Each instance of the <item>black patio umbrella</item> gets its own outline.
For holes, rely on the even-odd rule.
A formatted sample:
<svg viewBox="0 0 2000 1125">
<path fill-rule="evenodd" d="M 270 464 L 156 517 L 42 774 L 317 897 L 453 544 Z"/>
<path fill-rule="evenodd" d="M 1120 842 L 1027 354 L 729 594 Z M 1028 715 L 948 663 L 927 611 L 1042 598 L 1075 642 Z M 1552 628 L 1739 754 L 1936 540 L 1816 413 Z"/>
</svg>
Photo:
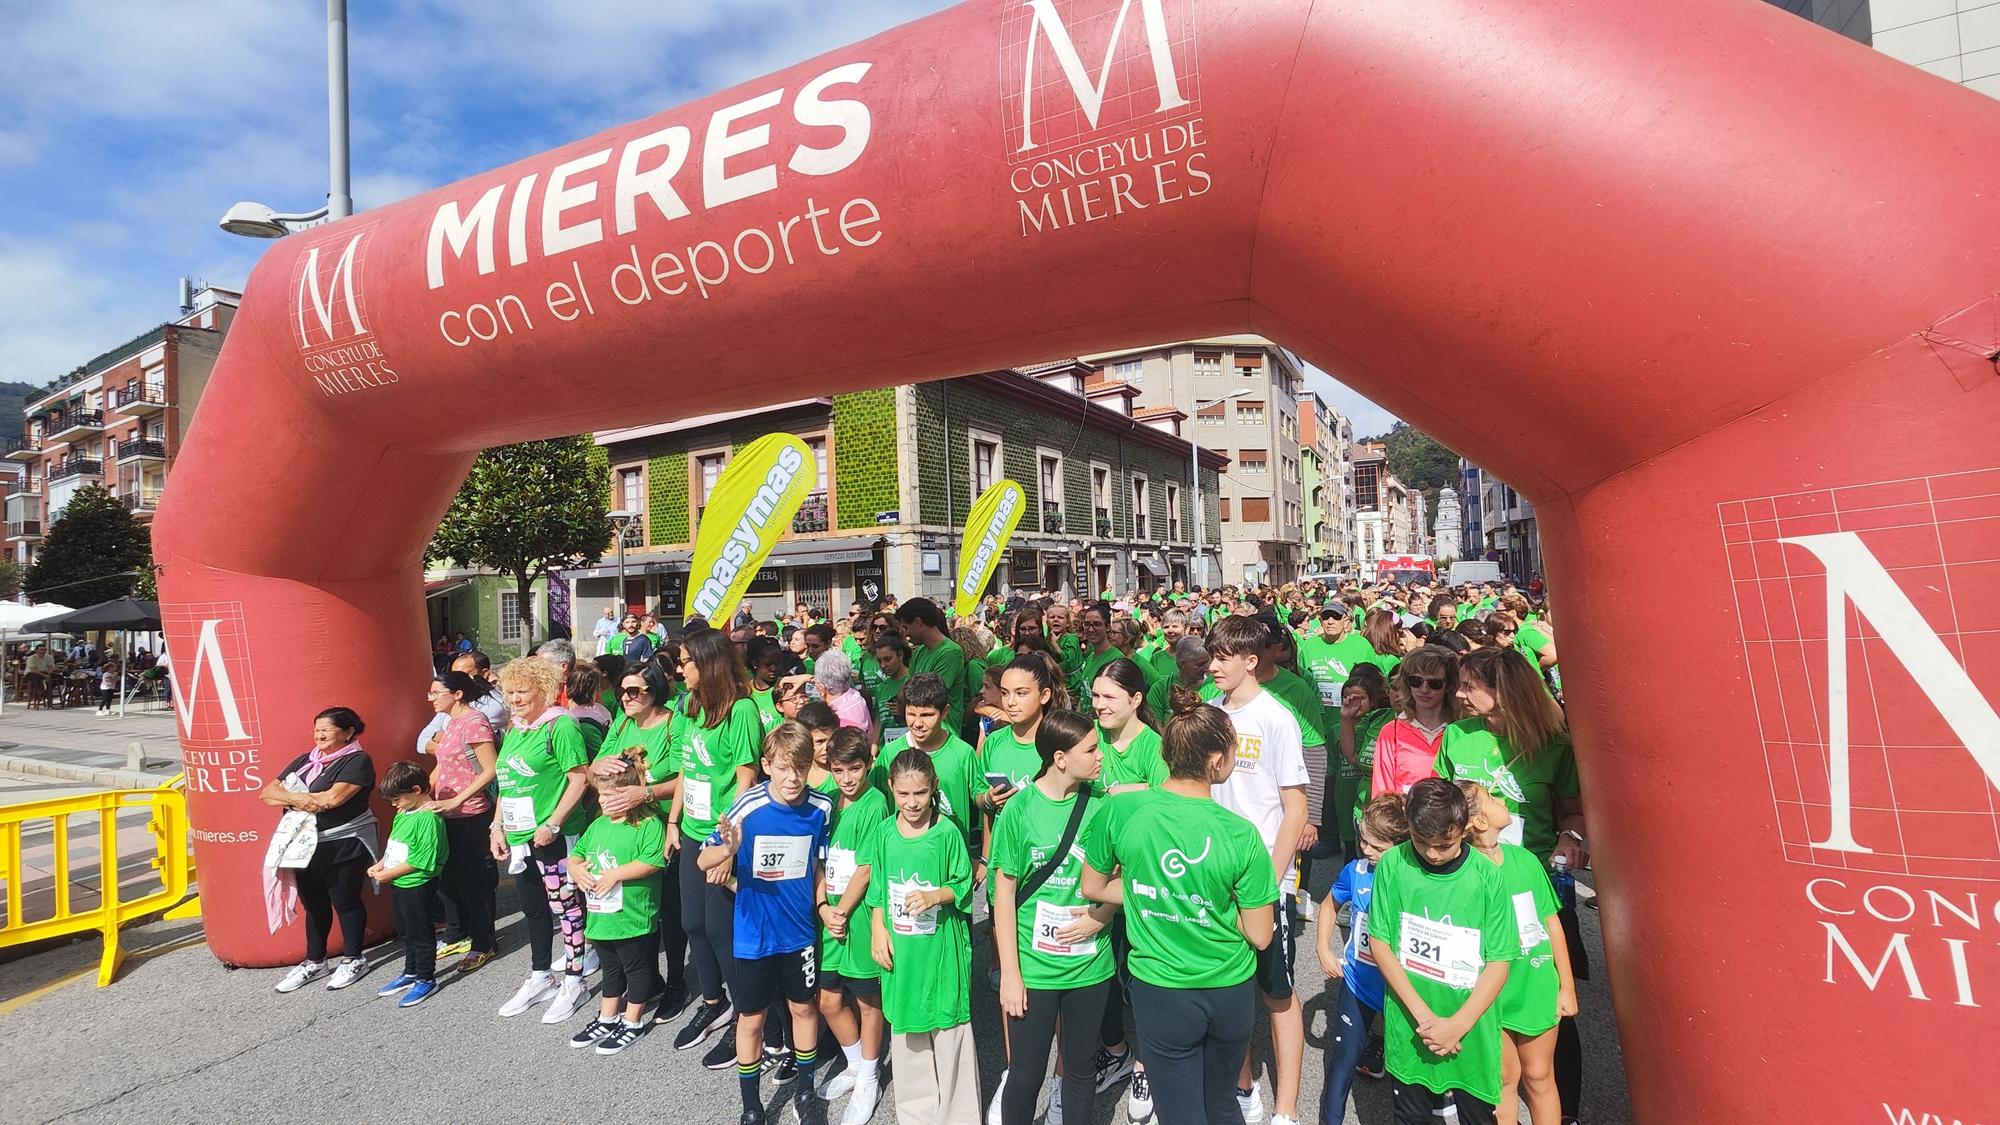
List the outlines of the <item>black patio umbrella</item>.
<svg viewBox="0 0 2000 1125">
<path fill-rule="evenodd" d="M 79 633 L 96 630 L 131 630 L 156 631 L 162 627 L 158 603 L 126 596 L 28 623 L 21 631 L 31 633 Z"/>
</svg>

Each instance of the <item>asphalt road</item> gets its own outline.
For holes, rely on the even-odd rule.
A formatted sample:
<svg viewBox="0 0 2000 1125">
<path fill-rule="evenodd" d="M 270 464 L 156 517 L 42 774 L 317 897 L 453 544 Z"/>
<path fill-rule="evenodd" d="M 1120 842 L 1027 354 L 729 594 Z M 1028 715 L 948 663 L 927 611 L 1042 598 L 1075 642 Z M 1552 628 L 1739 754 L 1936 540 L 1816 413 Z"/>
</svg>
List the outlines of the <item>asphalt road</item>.
<svg viewBox="0 0 2000 1125">
<path fill-rule="evenodd" d="M 674 1052 L 665 1026 L 618 1057 L 571 1050 L 564 1042 L 583 1017 L 559 1028 L 541 1024 L 535 1013 L 507 1021 L 494 1014 L 528 969 L 519 915 L 503 920 L 501 960 L 467 979 L 452 981 L 423 1007 L 400 1011 L 371 994 L 398 969 L 401 953 L 390 944 L 371 951 L 372 973 L 350 990 L 332 994 L 316 984 L 286 997 L 271 992 L 280 970 L 227 970 L 200 945 L 198 923 L 155 924 L 127 931 L 132 958 L 119 982 L 100 992 L 89 979 L 98 951 L 95 939 L 0 965 L 0 1050 L 9 1078 L 0 1120 L 33 1123 L 315 1121 L 343 1122 L 478 1121 L 485 1125 L 640 1120 L 730 1125 L 740 1109 L 734 1074 L 700 1069 L 697 1051 Z M 1587 1061 L 1585 1123 L 1623 1125 L 1630 1121 L 1621 1058 L 1602 972 L 1581 988 Z M 1327 998 L 1316 956 L 1302 943 L 1297 970 L 1310 1021 L 1301 1117 L 1317 1121 Z M 988 1097 L 1001 1068 L 995 994 L 975 988 L 975 1032 L 981 1047 L 982 1088 Z M 1386 1085 L 1362 1079 L 1345 1122 L 1371 1125 L 1390 1121 Z M 1099 1098 L 1093 1122 L 1123 1122 L 1123 1083 Z M 1581 911 L 1594 962 L 1603 965 L 1596 911 Z M 992 962 L 984 923 L 974 935 L 979 980 Z M 1268 1042 L 1261 1033 L 1257 1044 L 1262 1094 L 1269 1108 Z M 892 1098 L 887 1092 L 872 1122 L 894 1122 Z M 790 1090 L 766 1082 L 767 1098 L 781 1098 L 788 1122 Z"/>
</svg>

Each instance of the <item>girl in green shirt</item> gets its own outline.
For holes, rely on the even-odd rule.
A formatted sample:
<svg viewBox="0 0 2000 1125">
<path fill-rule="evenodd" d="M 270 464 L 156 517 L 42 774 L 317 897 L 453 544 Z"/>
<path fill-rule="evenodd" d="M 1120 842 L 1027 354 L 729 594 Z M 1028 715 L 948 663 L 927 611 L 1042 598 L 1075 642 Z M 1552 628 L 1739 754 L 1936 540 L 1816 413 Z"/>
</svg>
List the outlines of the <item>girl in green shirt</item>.
<svg viewBox="0 0 2000 1125">
<path fill-rule="evenodd" d="M 995 940 L 1001 975 L 1000 1006 L 1006 1022 L 1009 1069 L 1023 1072 L 1011 1085 L 1003 1072 L 1000 1097 L 1002 1125 L 1028 1125 L 1034 1117 L 1043 1073 L 1061 1019 L 1061 1078 L 1051 1112 L 1090 1121 L 1099 1029 L 1115 966 L 1107 926 L 1117 908 L 1087 901 L 1080 886 L 1082 859 L 1076 846 L 1100 805 L 1091 798 L 1103 758 L 1094 722 L 1073 710 L 1048 713 L 1039 726 L 1035 741 L 1042 768 L 997 818 L 990 850 Z"/>
<path fill-rule="evenodd" d="M 617 692 L 621 712 L 606 735 L 602 756 L 622 755 L 639 764 L 637 777 L 631 785 L 608 786 L 601 781 L 594 782 L 602 809 L 606 817 L 621 818 L 636 805 L 647 801 L 660 808 L 672 803 L 679 790 L 679 766 L 672 749 L 673 712 L 668 678 L 651 660 L 622 676 Z M 667 976 L 661 1009 L 679 1011 L 685 998 L 684 967 L 687 945 L 680 923 L 681 903 L 677 850 L 669 845 L 665 871 L 660 883 L 659 907 L 661 951 L 666 955 Z"/>
<path fill-rule="evenodd" d="M 596 1054 L 617 1054 L 632 1044 L 643 1033 L 646 1004 L 659 994 L 660 877 L 665 865 L 665 832 L 655 804 L 642 801 L 617 814 L 598 817 L 574 844 L 569 861 L 573 877 L 586 896 L 586 935 L 600 950 L 602 973 L 598 1014 L 570 1040 L 573 1047 L 595 1046 Z M 605 754 L 592 767 L 592 782 L 600 794 L 640 787 L 643 767 L 636 752 Z"/>
<path fill-rule="evenodd" d="M 1090 702 L 1096 717 L 1104 763 L 1098 789 L 1108 795 L 1157 785 L 1167 779 L 1167 770 L 1160 751 L 1161 742 L 1144 694 L 1148 686 L 1143 671 L 1134 661 L 1122 660 L 1106 665 L 1092 685 Z"/>
</svg>

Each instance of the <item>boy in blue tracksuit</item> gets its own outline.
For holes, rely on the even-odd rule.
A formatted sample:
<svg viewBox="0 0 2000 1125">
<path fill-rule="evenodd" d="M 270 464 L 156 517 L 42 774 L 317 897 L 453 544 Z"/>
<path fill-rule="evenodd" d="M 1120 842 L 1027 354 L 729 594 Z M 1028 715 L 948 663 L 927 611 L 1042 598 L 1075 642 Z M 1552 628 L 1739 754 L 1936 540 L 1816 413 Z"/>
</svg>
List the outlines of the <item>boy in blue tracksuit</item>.
<svg viewBox="0 0 2000 1125">
<path fill-rule="evenodd" d="M 1347 864 L 1337 876 L 1318 912 L 1318 950 L 1322 967 L 1329 978 L 1339 978 L 1342 983 L 1326 1048 L 1322 1125 L 1341 1125 L 1356 1072 L 1379 1078 L 1383 1073 L 1382 1048 L 1373 1031 L 1384 1004 L 1384 982 L 1369 948 L 1367 914 L 1371 904 L 1374 865 L 1383 853 L 1410 837 L 1402 794 L 1385 794 L 1367 803 L 1358 828 L 1361 857 Z M 1337 907 L 1350 906 L 1349 936 L 1338 955 L 1334 949 Z"/>
</svg>

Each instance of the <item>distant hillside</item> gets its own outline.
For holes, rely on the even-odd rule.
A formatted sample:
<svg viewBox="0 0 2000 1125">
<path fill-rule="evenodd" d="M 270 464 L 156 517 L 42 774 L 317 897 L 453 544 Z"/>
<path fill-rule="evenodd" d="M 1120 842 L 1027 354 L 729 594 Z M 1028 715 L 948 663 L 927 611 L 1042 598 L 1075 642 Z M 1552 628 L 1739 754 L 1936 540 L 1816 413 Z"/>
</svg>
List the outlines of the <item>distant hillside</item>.
<svg viewBox="0 0 2000 1125">
<path fill-rule="evenodd" d="M 0 382 L 0 446 L 11 447 L 20 442 L 22 431 L 22 411 L 25 401 L 41 393 L 44 389 L 32 384 L 16 382 Z"/>
</svg>

